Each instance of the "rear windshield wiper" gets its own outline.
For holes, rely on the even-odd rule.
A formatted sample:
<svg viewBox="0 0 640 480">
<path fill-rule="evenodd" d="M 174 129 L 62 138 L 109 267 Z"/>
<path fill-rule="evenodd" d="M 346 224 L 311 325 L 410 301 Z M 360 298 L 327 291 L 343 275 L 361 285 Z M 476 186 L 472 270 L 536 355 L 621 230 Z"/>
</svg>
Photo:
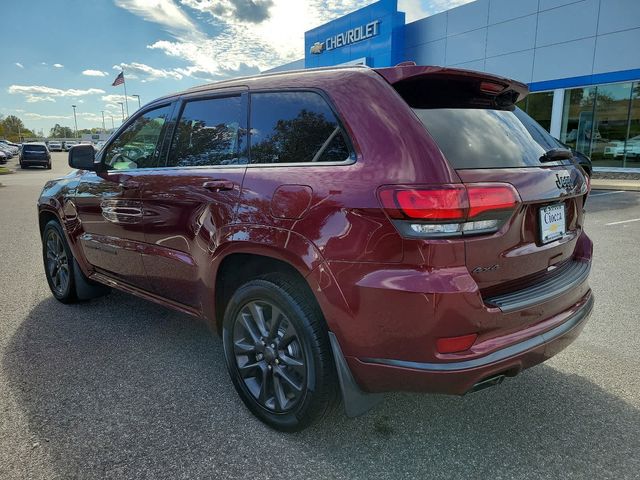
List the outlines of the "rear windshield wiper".
<svg viewBox="0 0 640 480">
<path fill-rule="evenodd" d="M 556 161 L 573 158 L 573 153 L 571 150 L 562 148 L 555 148 L 548 151 L 540 157 L 540 162 L 545 162 Z"/>
</svg>

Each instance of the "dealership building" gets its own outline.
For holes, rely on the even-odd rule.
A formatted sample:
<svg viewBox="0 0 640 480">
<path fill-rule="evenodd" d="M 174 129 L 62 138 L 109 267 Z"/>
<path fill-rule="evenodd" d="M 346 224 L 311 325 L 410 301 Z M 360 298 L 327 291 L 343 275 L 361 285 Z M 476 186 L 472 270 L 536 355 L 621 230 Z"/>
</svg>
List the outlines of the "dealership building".
<svg viewBox="0 0 640 480">
<path fill-rule="evenodd" d="M 438 65 L 489 72 L 528 83 L 531 94 L 518 105 L 563 142 L 590 156 L 596 167 L 640 169 L 640 0 L 480 0 L 409 23 L 405 23 L 405 14 L 397 10 L 397 0 L 382 0 L 305 33 L 305 58 L 279 67 L 272 71 L 337 65 L 362 64 L 374 67 L 392 66 L 404 61 L 413 61 L 420 65 Z"/>
</svg>

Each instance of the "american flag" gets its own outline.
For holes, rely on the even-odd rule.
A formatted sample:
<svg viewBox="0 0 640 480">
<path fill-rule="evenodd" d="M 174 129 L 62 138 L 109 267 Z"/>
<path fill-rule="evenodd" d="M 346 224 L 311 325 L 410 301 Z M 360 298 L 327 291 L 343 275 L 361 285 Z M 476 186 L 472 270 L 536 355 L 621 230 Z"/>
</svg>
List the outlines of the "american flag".
<svg viewBox="0 0 640 480">
<path fill-rule="evenodd" d="M 124 83 L 124 73 L 122 72 L 120 72 L 113 82 L 112 85 L 113 86 L 117 86 Z"/>
</svg>

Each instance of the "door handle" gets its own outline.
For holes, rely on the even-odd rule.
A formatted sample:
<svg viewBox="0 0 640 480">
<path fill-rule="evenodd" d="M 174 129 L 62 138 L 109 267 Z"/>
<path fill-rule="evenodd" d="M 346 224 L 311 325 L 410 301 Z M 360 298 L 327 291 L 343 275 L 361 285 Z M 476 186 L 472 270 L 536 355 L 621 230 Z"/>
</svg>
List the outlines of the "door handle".
<svg viewBox="0 0 640 480">
<path fill-rule="evenodd" d="M 203 183 L 203 187 L 208 190 L 213 191 L 226 191 L 233 190 L 235 184 L 231 181 L 221 179 L 217 180 L 208 181 Z"/>
</svg>

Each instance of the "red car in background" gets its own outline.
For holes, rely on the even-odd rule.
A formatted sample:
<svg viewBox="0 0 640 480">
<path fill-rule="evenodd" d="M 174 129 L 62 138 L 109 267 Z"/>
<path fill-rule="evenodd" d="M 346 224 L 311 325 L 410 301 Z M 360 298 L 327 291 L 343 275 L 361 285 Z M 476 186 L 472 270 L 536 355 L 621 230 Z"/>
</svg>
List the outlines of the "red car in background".
<svg viewBox="0 0 640 480">
<path fill-rule="evenodd" d="M 356 67 L 309 70 L 251 77 L 208 85 L 158 99 L 142 108 L 96 153 L 92 146 L 77 145 L 68 156 L 74 172 L 46 184 L 38 203 L 47 280 L 55 297 L 65 303 L 104 294 L 110 286 L 204 319 L 223 337 L 226 364 L 240 397 L 254 414 L 276 429 L 297 431 L 325 414 L 341 395 L 348 415 L 361 414 L 379 400 L 379 392 L 399 390 L 462 394 L 491 386 L 553 356 L 577 337 L 595 302 L 587 281 L 593 246 L 582 227 L 589 182 L 568 151 L 514 104 L 528 94 L 525 84 L 482 73 L 446 68 L 405 65 L 379 69 Z"/>
</svg>

